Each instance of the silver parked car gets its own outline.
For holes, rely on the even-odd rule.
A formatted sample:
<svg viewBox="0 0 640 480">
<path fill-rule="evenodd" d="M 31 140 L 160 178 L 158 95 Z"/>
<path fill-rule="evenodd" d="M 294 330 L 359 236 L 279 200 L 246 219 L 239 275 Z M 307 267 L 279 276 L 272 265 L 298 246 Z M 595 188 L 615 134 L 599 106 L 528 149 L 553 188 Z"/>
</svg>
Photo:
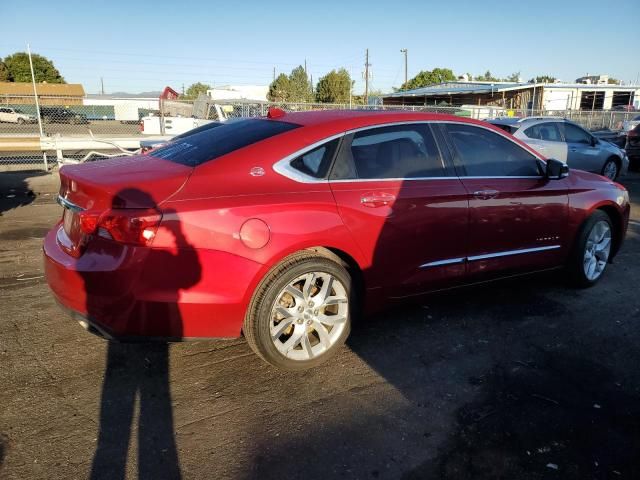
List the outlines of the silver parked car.
<svg viewBox="0 0 640 480">
<path fill-rule="evenodd" d="M 600 139 L 577 124 L 566 119 L 555 117 L 526 117 L 524 118 L 503 118 L 493 119 L 488 121 L 517 137 L 548 158 L 554 158 L 565 162 L 572 168 L 584 170 L 600 174 L 614 180 L 619 176 L 626 173 L 629 164 L 629 160 L 624 150 L 605 140 Z"/>
</svg>

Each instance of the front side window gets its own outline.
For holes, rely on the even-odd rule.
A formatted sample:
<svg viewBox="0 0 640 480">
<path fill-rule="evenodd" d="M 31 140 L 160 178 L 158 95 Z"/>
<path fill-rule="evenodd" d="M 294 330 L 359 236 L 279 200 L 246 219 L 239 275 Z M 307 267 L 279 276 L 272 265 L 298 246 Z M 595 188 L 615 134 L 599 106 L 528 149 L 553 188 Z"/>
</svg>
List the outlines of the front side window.
<svg viewBox="0 0 640 480">
<path fill-rule="evenodd" d="M 591 144 L 592 138 L 587 132 L 576 126 L 565 122 L 564 127 L 564 131 L 565 141 L 568 143 L 576 143 Z"/>
<path fill-rule="evenodd" d="M 545 141 L 562 142 L 562 140 L 559 129 L 555 123 L 548 123 L 550 122 L 533 125 L 525 130 L 524 129 L 524 133 L 528 138 L 541 140 Z"/>
<path fill-rule="evenodd" d="M 174 141 L 152 152 L 154 157 L 168 160 L 177 163 L 194 167 L 244 147 L 299 127 L 299 125 L 286 122 L 262 119 L 247 119 L 233 122 L 226 122 L 221 126 L 203 131 Z"/>
<path fill-rule="evenodd" d="M 491 177 L 514 176 L 540 176 L 536 157 L 515 143 L 496 133 L 483 128 L 470 125 L 453 123 L 444 125 L 453 145 L 456 162 L 463 169 L 466 176 L 482 176 Z"/>
<path fill-rule="evenodd" d="M 371 128 L 354 134 L 349 148 L 343 150 L 332 173 L 332 179 L 395 179 L 437 177 L 445 176 L 445 171 L 439 151 L 428 125 L 424 124 L 413 124 Z"/>
</svg>

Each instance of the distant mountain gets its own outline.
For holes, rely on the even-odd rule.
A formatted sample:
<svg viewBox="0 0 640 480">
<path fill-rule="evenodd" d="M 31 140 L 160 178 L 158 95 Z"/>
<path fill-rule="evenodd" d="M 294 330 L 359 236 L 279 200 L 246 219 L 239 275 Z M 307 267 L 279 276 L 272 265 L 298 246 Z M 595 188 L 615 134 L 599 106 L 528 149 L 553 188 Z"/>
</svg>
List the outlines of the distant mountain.
<svg viewBox="0 0 640 480">
<path fill-rule="evenodd" d="M 115 92 L 108 94 L 110 97 L 125 98 L 158 98 L 162 93 L 162 91 L 149 91 L 147 92 L 141 92 L 136 94 L 124 92 Z"/>
</svg>

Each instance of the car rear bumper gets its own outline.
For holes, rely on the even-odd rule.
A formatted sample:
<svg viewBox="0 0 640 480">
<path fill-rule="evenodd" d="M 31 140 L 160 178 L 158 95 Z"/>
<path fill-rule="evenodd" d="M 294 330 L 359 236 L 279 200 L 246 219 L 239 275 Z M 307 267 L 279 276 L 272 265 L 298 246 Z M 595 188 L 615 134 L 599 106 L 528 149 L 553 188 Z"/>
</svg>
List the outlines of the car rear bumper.
<svg viewBox="0 0 640 480">
<path fill-rule="evenodd" d="M 46 279 L 57 302 L 88 330 L 109 339 L 130 340 L 239 337 L 252 290 L 263 265 L 229 253 L 209 250 L 193 250 L 186 255 L 149 248 L 124 246 L 105 240 L 96 240 L 78 259 L 68 255 L 59 245 L 57 239 L 58 225 L 46 235 L 43 247 Z"/>
</svg>

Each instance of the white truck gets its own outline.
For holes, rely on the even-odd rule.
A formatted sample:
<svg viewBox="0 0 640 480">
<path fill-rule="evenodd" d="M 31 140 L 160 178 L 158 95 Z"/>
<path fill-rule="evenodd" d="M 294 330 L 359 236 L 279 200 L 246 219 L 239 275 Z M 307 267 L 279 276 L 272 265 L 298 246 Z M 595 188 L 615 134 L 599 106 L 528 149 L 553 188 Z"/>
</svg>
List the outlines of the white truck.
<svg viewBox="0 0 640 480">
<path fill-rule="evenodd" d="M 207 119 L 202 119 L 189 117 L 173 116 L 165 116 L 151 115 L 143 117 L 140 122 L 140 132 L 144 135 L 178 135 L 201 126 L 215 121 L 220 122 L 226 121 L 228 117 L 224 107 L 216 104 L 211 108 Z"/>
</svg>

